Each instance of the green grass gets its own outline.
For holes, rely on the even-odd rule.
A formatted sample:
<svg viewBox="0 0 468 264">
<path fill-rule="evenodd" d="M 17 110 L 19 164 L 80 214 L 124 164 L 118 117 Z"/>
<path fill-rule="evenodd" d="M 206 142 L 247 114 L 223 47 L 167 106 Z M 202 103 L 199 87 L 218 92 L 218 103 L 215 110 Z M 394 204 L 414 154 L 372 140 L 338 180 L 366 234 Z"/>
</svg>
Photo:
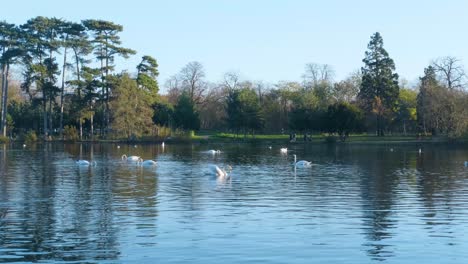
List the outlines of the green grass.
<svg viewBox="0 0 468 264">
<path fill-rule="evenodd" d="M 251 135 L 244 136 L 243 134 L 237 135 L 230 133 L 215 133 L 210 135 L 206 132 L 204 132 L 204 137 L 211 141 L 211 140 L 232 141 L 246 141 L 250 142 L 263 141 L 289 141 L 289 134 L 261 134 L 253 136 Z M 363 134 L 352 134 L 346 139 L 345 143 L 380 143 L 415 142 L 427 142 L 432 140 L 429 138 L 425 138 L 419 139 L 414 135 L 407 136 L 397 135 L 393 135 L 381 137 L 373 135 Z M 328 135 L 326 134 L 314 134 L 311 136 L 312 140 L 306 142 L 325 142 L 325 140 Z M 303 138 L 303 134 L 296 134 L 296 143 L 304 143 Z M 337 136 L 337 142 L 340 142 L 338 138 Z"/>
</svg>

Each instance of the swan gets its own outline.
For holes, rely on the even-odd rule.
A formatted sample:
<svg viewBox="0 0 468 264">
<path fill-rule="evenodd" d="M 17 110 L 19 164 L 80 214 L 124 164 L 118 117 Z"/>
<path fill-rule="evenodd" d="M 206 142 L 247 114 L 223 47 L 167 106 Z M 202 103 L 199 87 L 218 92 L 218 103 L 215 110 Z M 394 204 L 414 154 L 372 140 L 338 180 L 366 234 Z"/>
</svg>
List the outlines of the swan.
<svg viewBox="0 0 468 264">
<path fill-rule="evenodd" d="M 308 161 L 302 160 L 297 161 L 297 158 L 295 153 L 294 156 L 294 161 L 293 166 L 294 164 L 295 168 L 308 168 L 312 167 L 312 163 Z"/>
<path fill-rule="evenodd" d="M 288 151 L 288 149 L 286 148 L 281 148 L 280 151 L 282 153 L 287 153 Z"/>
<path fill-rule="evenodd" d="M 228 177 L 228 172 L 229 174 L 232 170 L 232 167 L 228 165 L 227 168 L 228 171 L 227 171 L 224 169 L 220 168 L 216 165 L 210 165 L 210 169 L 212 173 L 216 175 L 218 177 Z"/>
<path fill-rule="evenodd" d="M 124 154 L 124 155 L 121 156 L 122 161 L 123 160 L 130 161 L 134 161 L 138 162 L 140 158 L 139 156 L 130 156 L 126 157 L 128 156 Z"/>
<path fill-rule="evenodd" d="M 148 166 L 146 167 L 152 166 L 156 166 L 157 164 L 157 162 L 153 160 L 143 160 L 141 157 L 138 161 L 138 164 L 141 166 Z"/>
<path fill-rule="evenodd" d="M 83 160 L 79 160 L 75 162 L 77 163 L 76 164 L 80 166 L 96 166 L 97 164 L 97 162 L 95 161 L 89 162 L 91 161 Z"/>
<path fill-rule="evenodd" d="M 207 153 L 215 155 L 213 154 L 219 154 L 222 152 L 219 150 L 208 150 Z"/>
</svg>

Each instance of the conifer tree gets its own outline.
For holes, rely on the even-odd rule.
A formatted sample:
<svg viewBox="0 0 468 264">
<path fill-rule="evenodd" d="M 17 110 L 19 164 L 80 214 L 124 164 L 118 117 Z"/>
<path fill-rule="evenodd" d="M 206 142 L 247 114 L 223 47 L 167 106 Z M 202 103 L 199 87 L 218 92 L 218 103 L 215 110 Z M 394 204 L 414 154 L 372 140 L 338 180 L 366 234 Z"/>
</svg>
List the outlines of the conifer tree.
<svg viewBox="0 0 468 264">
<path fill-rule="evenodd" d="M 376 32 L 371 38 L 363 61 L 365 65 L 361 68 L 362 72 L 362 81 L 358 97 L 360 100 L 362 106 L 368 114 L 375 115 L 376 119 L 376 125 L 377 133 L 380 137 L 384 135 L 385 121 L 390 118 L 394 113 L 399 93 L 398 78 L 398 74 L 394 73 L 395 69 L 395 64 L 383 46 L 383 40 L 380 33 Z"/>
</svg>

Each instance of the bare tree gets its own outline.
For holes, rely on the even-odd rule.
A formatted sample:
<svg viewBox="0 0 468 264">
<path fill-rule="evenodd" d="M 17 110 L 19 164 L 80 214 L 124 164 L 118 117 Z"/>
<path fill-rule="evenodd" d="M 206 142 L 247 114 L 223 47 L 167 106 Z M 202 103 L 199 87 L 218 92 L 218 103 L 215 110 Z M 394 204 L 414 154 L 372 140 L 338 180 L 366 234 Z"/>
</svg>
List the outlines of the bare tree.
<svg viewBox="0 0 468 264">
<path fill-rule="evenodd" d="M 182 89 L 181 85 L 181 81 L 180 81 L 178 76 L 177 75 L 173 75 L 168 79 L 166 81 L 164 86 L 165 86 L 168 92 L 168 102 L 174 105 L 175 105 L 178 99 L 178 98 L 182 92 L 181 89 Z"/>
<path fill-rule="evenodd" d="M 305 67 L 305 72 L 302 76 L 304 80 L 304 86 L 307 88 L 312 88 L 324 82 L 330 83 L 330 85 L 333 81 L 334 75 L 335 74 L 333 69 L 331 65 L 327 64 L 308 63 Z"/>
<path fill-rule="evenodd" d="M 463 88 L 465 80 L 466 75 L 464 71 L 463 65 L 462 65 L 460 60 L 455 57 L 448 56 L 442 57 L 437 59 L 432 62 L 432 64 L 439 77 L 441 82 L 446 84 L 448 89 L 459 89 Z"/>
<path fill-rule="evenodd" d="M 188 93 L 192 102 L 196 104 L 202 104 L 203 94 L 207 88 L 207 84 L 204 79 L 205 77 L 205 72 L 202 64 L 196 61 L 188 63 L 184 68 L 182 68 L 179 74 L 179 79 L 182 83 L 182 89 Z"/>
<path fill-rule="evenodd" d="M 239 74 L 235 72 L 228 72 L 224 74 L 223 79 L 222 87 L 228 90 L 234 90 L 238 88 L 239 88 L 240 78 Z"/>
<path fill-rule="evenodd" d="M 362 79 L 362 75 L 360 71 L 359 70 L 350 74 L 346 79 L 336 83 L 333 85 L 332 94 L 334 100 L 341 102 L 350 102 L 354 100 L 355 100 L 356 96 L 358 95 Z"/>
</svg>

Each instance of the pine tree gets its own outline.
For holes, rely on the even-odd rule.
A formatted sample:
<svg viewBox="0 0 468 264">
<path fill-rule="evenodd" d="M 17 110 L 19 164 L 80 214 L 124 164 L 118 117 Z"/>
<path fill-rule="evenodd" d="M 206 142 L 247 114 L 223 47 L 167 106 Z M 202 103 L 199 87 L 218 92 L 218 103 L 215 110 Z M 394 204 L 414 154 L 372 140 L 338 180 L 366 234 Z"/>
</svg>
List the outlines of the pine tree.
<svg viewBox="0 0 468 264">
<path fill-rule="evenodd" d="M 358 97 L 360 100 L 361 104 L 368 114 L 374 114 L 376 117 L 376 123 L 377 133 L 380 137 L 384 135 L 384 122 L 391 117 L 394 113 L 399 93 L 398 78 L 398 74 L 394 73 L 395 69 L 394 61 L 390 58 L 387 52 L 383 47 L 383 40 L 380 33 L 376 32 L 371 38 L 363 61 L 365 65 L 362 69 L 362 81 Z"/>
</svg>

